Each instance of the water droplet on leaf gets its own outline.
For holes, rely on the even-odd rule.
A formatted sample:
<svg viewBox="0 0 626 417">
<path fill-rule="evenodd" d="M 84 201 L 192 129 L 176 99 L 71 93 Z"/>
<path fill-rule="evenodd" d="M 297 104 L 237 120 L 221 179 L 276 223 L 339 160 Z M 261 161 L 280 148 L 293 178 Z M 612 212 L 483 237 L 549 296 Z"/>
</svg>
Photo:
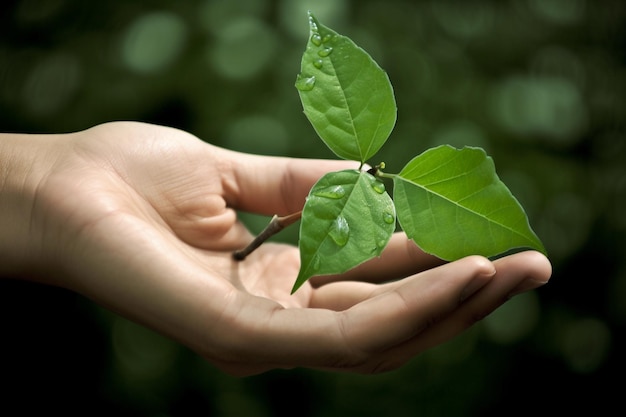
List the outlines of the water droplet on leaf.
<svg viewBox="0 0 626 417">
<path fill-rule="evenodd" d="M 318 26 L 312 14 L 309 14 L 309 23 L 310 29 L 311 31 L 316 33 L 319 31 Z"/>
<path fill-rule="evenodd" d="M 322 49 L 321 48 L 318 52 L 318 55 L 321 57 L 326 57 L 330 55 L 332 53 L 333 49 L 332 47 L 326 47 Z"/>
<path fill-rule="evenodd" d="M 298 75 L 295 85 L 296 88 L 301 91 L 310 91 L 314 88 L 315 84 L 315 80 L 316 81 L 314 76 L 308 77 L 303 77 L 302 75 Z"/>
<path fill-rule="evenodd" d="M 323 65 L 323 61 L 320 59 L 318 59 L 313 61 L 313 66 L 318 69 L 321 69 Z"/>
<path fill-rule="evenodd" d="M 395 217 L 393 213 L 386 211 L 383 214 L 383 221 L 388 224 L 392 224 L 395 220 Z"/>
<path fill-rule="evenodd" d="M 338 246 L 342 247 L 346 245 L 349 239 L 350 229 L 347 221 L 344 217 L 340 215 L 334 221 L 329 232 L 329 235 Z"/>
<path fill-rule="evenodd" d="M 379 194 L 381 194 L 385 192 L 385 186 L 383 182 L 376 180 L 375 179 L 372 183 L 372 188 Z"/>
<path fill-rule="evenodd" d="M 325 43 L 326 43 L 330 41 L 331 39 L 332 41 L 333 35 L 331 34 L 327 34 L 323 37 L 322 42 Z"/>
<path fill-rule="evenodd" d="M 322 44 L 322 38 L 320 34 L 318 33 L 313 33 L 310 40 L 314 45 L 319 46 Z"/>
<path fill-rule="evenodd" d="M 313 193 L 315 196 L 334 199 L 339 199 L 344 196 L 346 192 L 344 188 L 340 185 L 335 185 L 317 190 Z"/>
</svg>

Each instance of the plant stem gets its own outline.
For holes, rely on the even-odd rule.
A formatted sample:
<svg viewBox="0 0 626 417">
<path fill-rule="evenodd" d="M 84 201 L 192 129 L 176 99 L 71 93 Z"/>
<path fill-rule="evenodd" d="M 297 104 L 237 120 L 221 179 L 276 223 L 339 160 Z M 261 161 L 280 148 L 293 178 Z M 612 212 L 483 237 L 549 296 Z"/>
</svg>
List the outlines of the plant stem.
<svg viewBox="0 0 626 417">
<path fill-rule="evenodd" d="M 301 218 L 302 211 L 297 212 L 281 217 L 274 215 L 270 222 L 261 233 L 257 235 L 253 241 L 246 247 L 240 250 L 234 251 L 232 255 L 234 260 L 239 261 L 243 260 L 269 238 L 295 222 Z"/>
<path fill-rule="evenodd" d="M 369 169 L 367 172 L 375 177 L 392 179 L 396 177 L 398 175 L 396 174 L 392 174 L 386 173 L 382 171 L 385 167 L 385 163 L 381 161 L 381 163 Z"/>
<path fill-rule="evenodd" d="M 384 178 L 393 179 L 398 176 L 398 174 L 394 174 L 386 173 L 380 170 L 378 170 L 376 174 L 377 177 Z"/>
</svg>

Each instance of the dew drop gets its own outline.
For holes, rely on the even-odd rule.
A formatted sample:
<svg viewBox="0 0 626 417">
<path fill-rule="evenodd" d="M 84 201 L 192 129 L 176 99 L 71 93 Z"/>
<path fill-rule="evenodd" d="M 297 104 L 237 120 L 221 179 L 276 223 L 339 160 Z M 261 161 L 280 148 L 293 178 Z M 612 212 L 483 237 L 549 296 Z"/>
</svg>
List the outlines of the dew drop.
<svg viewBox="0 0 626 417">
<path fill-rule="evenodd" d="M 338 246 L 342 247 L 346 245 L 349 239 L 350 229 L 347 221 L 344 217 L 340 215 L 334 221 L 329 232 L 329 235 Z"/>
<path fill-rule="evenodd" d="M 334 185 L 328 187 L 317 190 L 313 193 L 315 196 L 333 199 L 339 199 L 344 196 L 346 192 L 342 185 Z"/>
<path fill-rule="evenodd" d="M 372 187 L 376 193 L 381 194 L 385 192 L 385 186 L 383 182 L 376 180 L 375 179 L 372 183 Z"/>
<path fill-rule="evenodd" d="M 333 36 L 332 34 L 327 34 L 322 38 L 322 42 L 325 43 L 326 43 L 332 40 Z"/>
<path fill-rule="evenodd" d="M 313 33 L 310 40 L 314 45 L 319 46 L 322 44 L 322 38 L 320 34 L 318 33 Z"/>
<path fill-rule="evenodd" d="M 296 80 L 295 85 L 296 88 L 301 91 L 310 91 L 314 88 L 315 84 L 315 80 L 316 81 L 314 76 L 309 77 L 305 77 L 299 74 Z"/>
<path fill-rule="evenodd" d="M 321 69 L 323 65 L 323 61 L 320 59 L 318 59 L 313 61 L 313 66 L 318 69 Z"/>
<path fill-rule="evenodd" d="M 315 21 L 315 20 L 311 14 L 309 14 L 309 22 L 310 30 L 315 33 L 318 33 L 319 30 L 316 22 Z"/>
<path fill-rule="evenodd" d="M 332 53 L 333 49 L 332 47 L 326 47 L 322 49 L 321 48 L 318 52 L 318 55 L 321 57 L 327 57 Z"/>
<path fill-rule="evenodd" d="M 383 221 L 388 224 L 390 224 L 394 223 L 395 219 L 395 217 L 393 213 L 386 211 L 383 214 Z"/>
<path fill-rule="evenodd" d="M 375 246 L 372 250 L 372 252 L 376 253 L 376 252 L 380 253 L 387 245 L 389 241 L 390 236 L 382 232 L 381 232 L 374 238 Z"/>
</svg>

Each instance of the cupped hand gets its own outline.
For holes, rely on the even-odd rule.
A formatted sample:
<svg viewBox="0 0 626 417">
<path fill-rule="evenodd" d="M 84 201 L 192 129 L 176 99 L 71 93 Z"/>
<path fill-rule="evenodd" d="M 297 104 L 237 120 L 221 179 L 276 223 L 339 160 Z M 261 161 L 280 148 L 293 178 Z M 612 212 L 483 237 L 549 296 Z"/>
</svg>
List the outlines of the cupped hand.
<svg viewBox="0 0 626 417">
<path fill-rule="evenodd" d="M 538 252 L 524 252 L 494 261 L 475 256 L 446 264 L 423 253 L 401 233 L 395 235 L 381 256 L 341 276 L 312 279 L 291 296 L 290 292 L 299 268 L 298 249 L 288 245 L 267 242 L 241 262 L 232 260 L 232 251 L 244 247 L 254 238 L 237 218 L 237 211 L 284 215 L 301 210 L 310 187 L 326 172 L 353 167 L 355 163 L 260 156 L 239 153 L 212 146 L 181 130 L 131 122 L 116 122 L 56 138 L 53 164 L 38 185 L 31 215 L 31 232 L 38 237 L 38 280 L 75 290 L 116 312 L 183 343 L 226 372 L 242 376 L 277 368 L 305 367 L 371 373 L 395 369 L 423 351 L 457 335 L 517 293 L 546 284 L 551 274 L 550 262 Z"/>
</svg>

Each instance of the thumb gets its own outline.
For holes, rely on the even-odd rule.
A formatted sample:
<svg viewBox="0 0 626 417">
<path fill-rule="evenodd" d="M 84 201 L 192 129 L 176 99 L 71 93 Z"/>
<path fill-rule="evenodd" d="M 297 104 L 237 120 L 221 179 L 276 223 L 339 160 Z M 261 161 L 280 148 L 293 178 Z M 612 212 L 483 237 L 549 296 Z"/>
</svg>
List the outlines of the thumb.
<svg viewBox="0 0 626 417">
<path fill-rule="evenodd" d="M 230 161 L 224 188 L 224 197 L 228 205 L 236 209 L 267 215 L 284 215 L 300 211 L 311 188 L 325 173 L 347 169 L 358 169 L 359 163 L 354 161 L 311 159 L 263 156 L 242 153 L 224 150 L 226 158 Z"/>
</svg>

